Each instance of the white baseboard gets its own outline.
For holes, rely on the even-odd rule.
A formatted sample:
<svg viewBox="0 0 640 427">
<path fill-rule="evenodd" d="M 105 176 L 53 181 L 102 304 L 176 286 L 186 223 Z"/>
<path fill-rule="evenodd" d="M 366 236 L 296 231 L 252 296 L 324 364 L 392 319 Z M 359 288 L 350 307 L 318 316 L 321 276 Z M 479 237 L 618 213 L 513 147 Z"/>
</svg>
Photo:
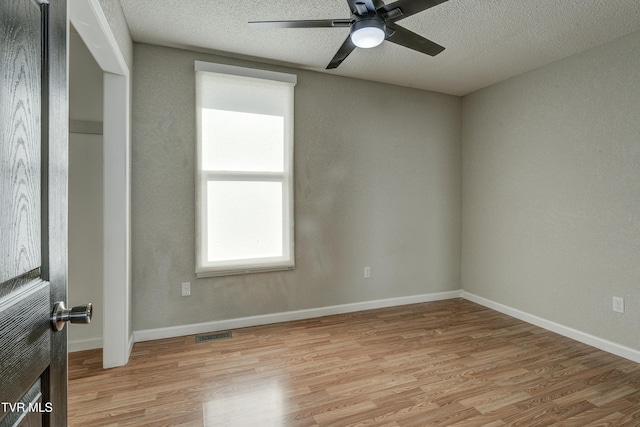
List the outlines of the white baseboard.
<svg viewBox="0 0 640 427">
<path fill-rule="evenodd" d="M 132 331 L 129 336 L 129 341 L 127 351 L 125 357 L 124 365 L 123 366 L 127 364 L 130 358 L 131 352 L 132 354 L 134 344 L 135 344 L 134 338 L 134 334 Z"/>
<path fill-rule="evenodd" d="M 78 340 L 68 341 L 68 352 L 73 352 L 103 348 L 103 343 L 102 336 L 98 338 Z"/>
<path fill-rule="evenodd" d="M 572 328 L 544 319 L 539 317 L 475 295 L 462 290 L 462 298 L 476 303 L 508 315 L 575 340 L 638 363 L 640 363 L 640 351 L 606 340 Z"/>
<path fill-rule="evenodd" d="M 296 320 L 315 318 L 330 315 L 348 313 L 373 309 L 449 299 L 462 297 L 462 290 L 452 291 L 386 299 L 339 305 L 309 309 L 261 315 L 201 323 L 153 329 L 134 331 L 134 340 L 137 342 L 160 339 L 231 329 L 270 324 Z"/>
<path fill-rule="evenodd" d="M 159 339 L 254 326 L 321 317 L 336 314 L 341 314 L 373 309 L 457 298 L 463 298 L 526 322 L 559 334 L 629 360 L 640 363 L 640 351 L 607 340 L 528 313 L 510 307 L 462 290 L 452 291 L 355 303 L 247 317 L 162 328 L 134 331 L 133 339 L 130 343 L 130 351 L 134 341 L 138 342 Z M 101 347 L 103 342 L 99 340 L 86 340 L 69 343 L 69 351 L 77 351 Z"/>
</svg>

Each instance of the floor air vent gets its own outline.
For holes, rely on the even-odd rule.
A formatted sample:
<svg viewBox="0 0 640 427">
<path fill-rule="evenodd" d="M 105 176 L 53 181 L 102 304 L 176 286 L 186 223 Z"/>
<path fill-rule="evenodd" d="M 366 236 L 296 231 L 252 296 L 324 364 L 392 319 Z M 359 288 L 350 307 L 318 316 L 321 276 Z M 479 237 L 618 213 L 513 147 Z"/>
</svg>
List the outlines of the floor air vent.
<svg viewBox="0 0 640 427">
<path fill-rule="evenodd" d="M 219 332 L 208 334 L 200 335 L 196 336 L 196 343 L 200 343 L 205 342 L 225 339 L 232 338 L 232 332 L 230 331 L 221 331 L 223 332 Z"/>
</svg>

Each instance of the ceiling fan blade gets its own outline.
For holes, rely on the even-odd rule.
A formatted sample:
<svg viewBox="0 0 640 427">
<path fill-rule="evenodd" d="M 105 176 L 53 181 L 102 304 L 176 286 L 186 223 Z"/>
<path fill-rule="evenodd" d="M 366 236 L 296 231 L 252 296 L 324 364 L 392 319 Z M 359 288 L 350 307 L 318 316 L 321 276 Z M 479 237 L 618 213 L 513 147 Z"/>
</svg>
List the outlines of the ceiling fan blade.
<svg viewBox="0 0 640 427">
<path fill-rule="evenodd" d="M 325 69 L 334 69 L 338 67 L 348 56 L 356 47 L 352 40 L 349 34 L 344 42 L 329 64 Z"/>
<path fill-rule="evenodd" d="M 386 40 L 419 52 L 421 52 L 431 56 L 435 56 L 440 53 L 446 48 L 411 31 L 399 26 L 391 26 L 387 25 L 387 33 Z"/>
<path fill-rule="evenodd" d="M 449 0 L 398 0 L 394 2 L 378 8 L 377 13 L 382 15 L 386 20 L 386 22 L 391 23 L 410 16 L 445 2 Z"/>
<path fill-rule="evenodd" d="M 351 23 L 351 19 L 328 19 L 324 20 L 301 20 L 279 21 L 253 21 L 248 23 L 250 27 L 255 28 L 267 29 L 272 28 L 313 28 L 336 27 L 349 27 Z"/>
</svg>

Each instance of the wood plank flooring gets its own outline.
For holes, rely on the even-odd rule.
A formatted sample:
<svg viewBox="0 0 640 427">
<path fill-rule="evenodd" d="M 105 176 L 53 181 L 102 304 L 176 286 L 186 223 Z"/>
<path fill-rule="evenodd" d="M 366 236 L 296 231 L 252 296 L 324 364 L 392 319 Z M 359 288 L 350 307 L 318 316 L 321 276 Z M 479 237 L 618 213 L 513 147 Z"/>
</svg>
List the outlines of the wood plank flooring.
<svg viewBox="0 0 640 427">
<path fill-rule="evenodd" d="M 77 426 L 373 426 L 527 426 L 640 426 L 640 365 L 461 299 L 388 308 L 236 330 L 230 339 L 195 344 L 195 336 L 136 343 L 128 366 L 103 371 L 99 349 L 69 354 L 69 426 Z"/>
</svg>

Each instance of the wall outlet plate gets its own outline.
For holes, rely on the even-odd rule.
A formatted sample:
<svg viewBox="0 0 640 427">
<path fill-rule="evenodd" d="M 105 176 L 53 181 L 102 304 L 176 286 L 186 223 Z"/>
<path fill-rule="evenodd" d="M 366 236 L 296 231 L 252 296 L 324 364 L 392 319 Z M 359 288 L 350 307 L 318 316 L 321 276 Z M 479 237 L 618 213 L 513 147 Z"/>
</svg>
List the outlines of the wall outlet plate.
<svg viewBox="0 0 640 427">
<path fill-rule="evenodd" d="M 190 296 L 191 293 L 190 288 L 190 282 L 183 282 L 181 286 L 182 294 L 182 296 Z"/>
<path fill-rule="evenodd" d="M 365 267 L 364 268 L 364 278 L 370 278 L 371 276 L 371 267 L 367 266 Z"/>
<path fill-rule="evenodd" d="M 620 297 L 613 297 L 613 311 L 615 312 L 624 313 L 624 299 Z"/>
</svg>

